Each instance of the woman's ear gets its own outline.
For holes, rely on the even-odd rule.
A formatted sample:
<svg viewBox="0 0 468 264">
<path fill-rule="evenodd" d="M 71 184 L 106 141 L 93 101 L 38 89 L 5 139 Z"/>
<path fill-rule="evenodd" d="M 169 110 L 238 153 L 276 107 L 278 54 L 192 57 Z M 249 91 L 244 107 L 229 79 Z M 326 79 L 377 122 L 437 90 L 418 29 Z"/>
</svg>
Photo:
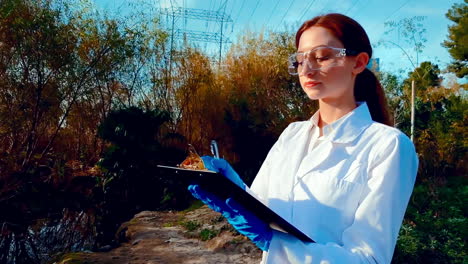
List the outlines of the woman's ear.
<svg viewBox="0 0 468 264">
<path fill-rule="evenodd" d="M 353 73 L 357 75 L 358 74 L 362 72 L 366 67 L 369 61 L 369 56 L 366 52 L 362 52 L 358 54 L 355 59 L 355 63 L 353 69 Z"/>
</svg>

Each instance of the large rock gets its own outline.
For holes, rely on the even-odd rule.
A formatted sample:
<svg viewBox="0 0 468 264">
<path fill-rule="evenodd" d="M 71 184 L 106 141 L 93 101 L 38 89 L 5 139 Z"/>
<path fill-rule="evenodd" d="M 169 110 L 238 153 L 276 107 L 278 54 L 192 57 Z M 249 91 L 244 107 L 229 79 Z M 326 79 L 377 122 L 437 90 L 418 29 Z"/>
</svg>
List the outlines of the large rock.
<svg viewBox="0 0 468 264">
<path fill-rule="evenodd" d="M 209 264 L 214 263 L 238 263 L 242 264 L 253 263 L 259 263 L 261 258 L 261 251 L 247 239 L 231 229 L 227 222 L 217 213 L 204 206 L 198 209 L 188 212 L 162 212 L 144 211 L 139 213 L 132 219 L 122 225 L 117 234 L 122 243 L 119 247 L 107 252 L 83 253 L 63 256 L 62 260 L 56 263 L 70 263 L 77 261 L 100 264 L 110 263 L 115 264 L 127 263 L 138 264 L 171 263 Z M 205 229 L 218 236 L 202 242 L 200 232 Z"/>
</svg>

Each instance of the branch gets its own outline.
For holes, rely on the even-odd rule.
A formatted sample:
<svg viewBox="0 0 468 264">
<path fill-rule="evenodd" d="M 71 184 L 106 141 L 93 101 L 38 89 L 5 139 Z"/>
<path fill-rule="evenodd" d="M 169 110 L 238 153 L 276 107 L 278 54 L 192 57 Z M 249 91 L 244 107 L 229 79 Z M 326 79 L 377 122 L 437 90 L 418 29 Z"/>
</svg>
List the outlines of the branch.
<svg viewBox="0 0 468 264">
<path fill-rule="evenodd" d="M 77 88 L 72 96 L 71 101 L 67 108 L 58 125 L 53 135 L 49 141 L 47 145 L 42 152 L 39 158 L 40 159 L 42 159 L 46 153 L 50 150 L 51 146 L 58 134 L 65 120 L 68 116 L 71 110 L 72 105 L 73 105 L 78 97 L 80 90 L 80 89 L 86 80 L 88 76 L 94 67 L 100 60 L 110 49 L 110 47 L 106 47 L 99 55 L 88 67 L 84 72 L 81 79 L 77 84 Z"/>
<path fill-rule="evenodd" d="M 381 42 L 387 42 L 394 45 L 395 46 L 401 49 L 401 50 L 406 56 L 410 62 L 414 69 L 415 68 L 416 68 L 415 64 L 413 62 L 410 56 L 406 51 L 406 50 L 401 47 L 401 46 L 396 43 L 392 41 L 386 40 L 381 40 Z"/>
</svg>

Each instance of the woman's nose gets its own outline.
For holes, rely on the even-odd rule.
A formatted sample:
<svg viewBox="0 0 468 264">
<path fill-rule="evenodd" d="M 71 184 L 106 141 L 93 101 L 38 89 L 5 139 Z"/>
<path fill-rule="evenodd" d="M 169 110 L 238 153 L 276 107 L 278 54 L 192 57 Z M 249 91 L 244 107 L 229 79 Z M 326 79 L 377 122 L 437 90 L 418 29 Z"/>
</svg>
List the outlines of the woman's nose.
<svg viewBox="0 0 468 264">
<path fill-rule="evenodd" d="M 304 63 L 303 70 L 302 68 L 301 75 L 304 76 L 310 76 L 314 75 L 317 71 L 317 69 L 314 69 L 313 65 L 312 65 L 309 63 Z"/>
</svg>

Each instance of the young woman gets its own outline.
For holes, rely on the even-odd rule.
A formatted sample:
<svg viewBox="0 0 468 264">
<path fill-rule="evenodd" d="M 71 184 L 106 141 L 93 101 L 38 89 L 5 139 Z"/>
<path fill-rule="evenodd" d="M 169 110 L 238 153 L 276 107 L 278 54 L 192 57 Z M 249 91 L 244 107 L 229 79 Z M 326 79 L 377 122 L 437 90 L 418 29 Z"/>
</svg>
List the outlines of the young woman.
<svg viewBox="0 0 468 264">
<path fill-rule="evenodd" d="M 296 35 L 297 52 L 290 57 L 289 73 L 298 75 L 302 88 L 311 100 L 319 100 L 319 110 L 307 121 L 292 123 L 286 128 L 270 151 L 251 187 L 249 191 L 254 193 L 272 209 L 317 243 L 305 243 L 291 235 L 274 230 L 232 200 L 220 200 L 196 186 L 188 187 L 193 195 L 206 203 L 212 208 L 223 213 L 232 225 L 264 251 L 262 263 L 390 263 L 399 231 L 414 184 L 417 171 L 418 161 L 413 144 L 403 133 L 392 127 L 383 90 L 373 73 L 365 67 L 373 54 L 370 42 L 363 28 L 355 20 L 340 14 L 329 14 L 313 18 L 302 25 Z M 220 172 L 241 186 L 245 186 L 238 176 L 225 160 L 203 157 L 206 167 Z"/>
</svg>

